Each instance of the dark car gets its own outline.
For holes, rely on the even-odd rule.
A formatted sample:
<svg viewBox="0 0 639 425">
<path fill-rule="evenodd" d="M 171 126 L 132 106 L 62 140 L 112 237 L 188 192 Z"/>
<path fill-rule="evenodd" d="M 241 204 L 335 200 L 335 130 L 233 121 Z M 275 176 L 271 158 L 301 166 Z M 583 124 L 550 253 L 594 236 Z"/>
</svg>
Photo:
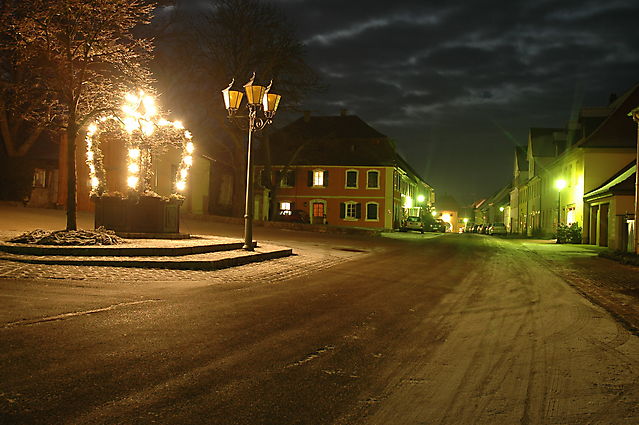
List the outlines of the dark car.
<svg viewBox="0 0 639 425">
<path fill-rule="evenodd" d="M 441 219 L 437 219 L 430 217 L 429 219 L 427 216 L 425 224 L 425 230 L 431 232 L 444 232 L 446 231 L 446 227 L 444 223 Z"/>
<path fill-rule="evenodd" d="M 310 223 L 308 215 L 305 211 L 301 210 L 280 210 L 277 217 L 276 216 L 276 221 L 290 222 L 297 223 Z"/>
</svg>

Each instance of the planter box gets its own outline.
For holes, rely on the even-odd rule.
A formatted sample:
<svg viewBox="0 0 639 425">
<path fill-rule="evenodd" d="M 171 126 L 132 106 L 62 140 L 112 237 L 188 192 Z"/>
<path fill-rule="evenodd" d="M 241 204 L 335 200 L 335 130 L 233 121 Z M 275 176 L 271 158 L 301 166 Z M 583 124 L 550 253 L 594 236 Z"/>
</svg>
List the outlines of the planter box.
<svg viewBox="0 0 639 425">
<path fill-rule="evenodd" d="M 138 201 L 113 197 L 100 197 L 95 199 L 95 228 L 101 227 L 120 233 L 179 233 L 179 210 L 180 204 L 175 202 L 168 202 L 160 198 L 150 197 L 140 197 Z"/>
</svg>

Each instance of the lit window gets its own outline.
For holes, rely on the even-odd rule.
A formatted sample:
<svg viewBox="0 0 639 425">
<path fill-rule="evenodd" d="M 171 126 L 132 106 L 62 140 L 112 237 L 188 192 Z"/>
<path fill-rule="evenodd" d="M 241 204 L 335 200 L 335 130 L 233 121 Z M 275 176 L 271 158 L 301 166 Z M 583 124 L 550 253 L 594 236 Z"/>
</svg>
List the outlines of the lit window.
<svg viewBox="0 0 639 425">
<path fill-rule="evenodd" d="M 367 188 L 379 188 L 379 172 L 377 171 L 368 171 L 367 176 Z"/>
<path fill-rule="evenodd" d="M 323 186 L 324 184 L 324 171 L 320 170 L 316 170 L 314 171 L 313 172 L 313 186 Z"/>
<path fill-rule="evenodd" d="M 346 187 L 349 188 L 357 188 L 358 172 L 357 170 L 349 170 L 347 171 L 346 172 Z"/>
<path fill-rule="evenodd" d="M 574 223 L 575 221 L 575 207 L 570 207 L 567 209 L 566 216 L 566 221 L 567 225 L 570 225 Z"/>
<path fill-rule="evenodd" d="M 289 202 L 281 202 L 280 205 L 280 210 L 291 210 L 291 203 Z"/>
<path fill-rule="evenodd" d="M 47 170 L 39 168 L 34 169 L 33 182 L 32 186 L 36 188 L 45 188 L 46 186 L 46 171 Z"/>
</svg>

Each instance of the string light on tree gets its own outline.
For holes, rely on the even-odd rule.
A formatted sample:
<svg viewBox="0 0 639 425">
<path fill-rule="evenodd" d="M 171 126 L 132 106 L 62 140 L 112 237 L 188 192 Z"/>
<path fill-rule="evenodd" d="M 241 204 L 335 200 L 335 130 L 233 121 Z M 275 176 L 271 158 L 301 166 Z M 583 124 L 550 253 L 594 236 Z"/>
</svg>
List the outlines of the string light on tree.
<svg viewBox="0 0 639 425">
<path fill-rule="evenodd" d="M 125 101 L 121 108 L 121 114 L 102 116 L 88 126 L 86 136 L 87 156 L 92 194 L 100 196 L 106 191 L 105 183 L 106 177 L 102 161 L 103 156 L 99 146 L 100 135 L 106 131 L 117 130 L 124 137 L 127 150 L 127 173 L 126 184 L 129 189 L 138 192 L 146 192 L 151 173 L 151 148 L 158 145 L 165 146 L 176 146 L 181 148 L 181 158 L 173 185 L 176 194 L 186 191 L 186 182 L 189 170 L 193 164 L 193 154 L 195 149 L 192 139 L 192 135 L 179 120 L 172 122 L 160 116 L 154 98 L 140 90 L 137 94 L 129 93 L 124 97 Z"/>
</svg>

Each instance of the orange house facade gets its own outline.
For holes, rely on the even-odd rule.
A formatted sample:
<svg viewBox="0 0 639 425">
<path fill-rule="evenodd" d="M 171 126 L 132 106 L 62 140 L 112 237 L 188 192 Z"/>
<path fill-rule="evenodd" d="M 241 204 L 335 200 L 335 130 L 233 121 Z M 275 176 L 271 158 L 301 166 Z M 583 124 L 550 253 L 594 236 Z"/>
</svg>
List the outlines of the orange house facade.
<svg viewBox="0 0 639 425">
<path fill-rule="evenodd" d="M 434 203 L 434 190 L 416 174 L 396 152 L 388 139 L 354 116 L 318 117 L 301 119 L 291 125 L 295 128 L 300 126 L 310 131 L 305 134 L 313 146 L 303 145 L 305 137 L 292 137 L 301 147 L 298 157 L 288 158 L 289 165 L 272 165 L 272 175 L 279 184 L 276 190 L 270 191 L 263 187 L 256 192 L 255 218 L 267 219 L 271 197 L 274 204 L 274 213 L 281 216 L 289 214 L 297 216 L 312 224 L 389 230 L 398 227 L 402 219 L 409 215 L 416 215 Z M 258 166 L 256 170 L 258 175 L 264 170 L 264 166 Z M 322 136 L 322 129 L 330 130 Z"/>
</svg>

